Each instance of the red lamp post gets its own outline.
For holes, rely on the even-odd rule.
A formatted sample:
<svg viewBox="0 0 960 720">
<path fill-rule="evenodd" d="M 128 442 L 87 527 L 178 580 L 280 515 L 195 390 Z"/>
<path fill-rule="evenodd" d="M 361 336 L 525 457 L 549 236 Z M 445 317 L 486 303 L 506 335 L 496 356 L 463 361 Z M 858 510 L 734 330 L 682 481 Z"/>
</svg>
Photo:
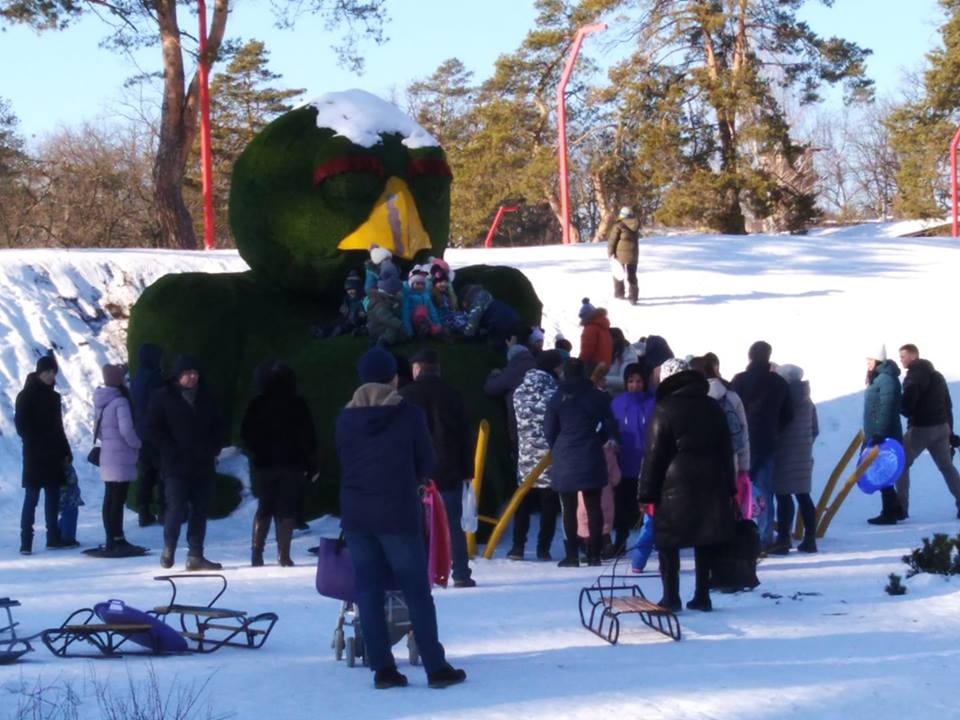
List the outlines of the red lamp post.
<svg viewBox="0 0 960 720">
<path fill-rule="evenodd" d="M 950 147 L 951 177 L 952 217 L 952 237 L 957 238 L 960 233 L 960 220 L 958 220 L 958 145 L 960 145 L 960 129 L 959 127 L 952 140 Z"/>
<path fill-rule="evenodd" d="M 557 110 L 560 194 L 561 208 L 562 241 L 565 245 L 570 243 L 570 219 L 569 196 L 568 161 L 566 129 L 565 90 L 585 35 L 606 30 L 608 25 L 600 23 L 585 26 L 578 29 L 569 55 L 563 70 L 557 90 Z"/>
<path fill-rule="evenodd" d="M 204 208 L 204 249 L 209 250 L 214 248 L 214 220 L 212 188 L 212 158 L 210 134 L 210 116 L 208 82 L 208 66 L 206 56 L 207 34 L 205 0 L 198 0 L 199 33 L 198 37 L 199 53 L 198 69 L 200 110 L 200 142 L 202 189 Z"/>
<path fill-rule="evenodd" d="M 519 208 L 516 206 L 507 206 L 501 205 L 498 209 L 487 235 L 484 244 L 484 248 L 488 248 L 492 247 L 494 236 L 504 214 L 511 212 L 517 212 Z"/>
</svg>

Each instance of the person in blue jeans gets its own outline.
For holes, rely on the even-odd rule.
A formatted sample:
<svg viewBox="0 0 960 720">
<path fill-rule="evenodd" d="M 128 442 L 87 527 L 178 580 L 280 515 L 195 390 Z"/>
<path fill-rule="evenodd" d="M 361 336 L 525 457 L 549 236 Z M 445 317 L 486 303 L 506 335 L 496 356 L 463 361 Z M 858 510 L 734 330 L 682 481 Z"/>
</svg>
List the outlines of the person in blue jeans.
<svg viewBox="0 0 960 720">
<path fill-rule="evenodd" d="M 465 681 L 467 673 L 448 664 L 438 634 L 436 613 L 429 582 L 419 486 L 434 473 L 436 459 L 424 412 L 397 393 L 397 364 L 393 356 L 381 347 L 373 347 L 360 358 L 357 372 L 362 383 L 336 420 L 335 443 L 341 467 L 341 524 L 355 570 L 357 598 L 369 666 L 374 672 L 374 687 L 382 689 L 407 686 L 407 678 L 398 671 L 391 650 L 384 608 L 386 588 L 391 579 L 399 586 L 408 608 L 413 631 L 430 687 L 441 688 Z"/>
<path fill-rule="evenodd" d="M 780 432 L 793 418 L 793 406 L 787 382 L 772 370 L 770 359 L 772 352 L 771 346 L 763 341 L 757 341 L 749 348 L 747 369 L 733 377 L 731 387 L 741 398 L 746 412 L 751 456 L 750 478 L 753 484 L 755 497 L 762 498 L 764 506 L 756 519 L 763 550 L 773 543 L 774 516 L 773 468 Z"/>
</svg>

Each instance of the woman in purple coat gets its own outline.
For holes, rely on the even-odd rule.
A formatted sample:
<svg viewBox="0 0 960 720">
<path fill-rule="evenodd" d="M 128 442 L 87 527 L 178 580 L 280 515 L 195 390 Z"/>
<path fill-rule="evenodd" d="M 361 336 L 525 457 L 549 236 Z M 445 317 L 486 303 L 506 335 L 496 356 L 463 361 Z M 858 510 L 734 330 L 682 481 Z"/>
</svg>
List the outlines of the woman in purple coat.
<svg viewBox="0 0 960 720">
<path fill-rule="evenodd" d="M 125 540 L 123 528 L 123 511 L 130 483 L 136 478 L 138 452 L 142 444 L 135 429 L 129 391 L 124 384 L 125 367 L 118 365 L 106 365 L 102 368 L 103 384 L 94 391 L 95 420 L 95 433 L 101 442 L 100 463 L 100 473 L 105 485 L 102 516 L 106 537 L 105 551 L 116 556 L 141 552 Z"/>
<path fill-rule="evenodd" d="M 647 391 L 644 379 L 647 375 L 641 363 L 630 363 L 623 370 L 623 380 L 625 391 L 612 401 L 612 412 L 619 426 L 620 440 L 618 459 L 622 480 L 615 490 L 615 504 L 614 527 L 616 538 L 615 547 L 618 555 L 622 554 L 626 547 L 628 535 L 639 519 L 639 504 L 637 498 L 638 482 L 645 451 L 646 428 L 653 411 L 655 400 L 654 393 Z"/>
</svg>

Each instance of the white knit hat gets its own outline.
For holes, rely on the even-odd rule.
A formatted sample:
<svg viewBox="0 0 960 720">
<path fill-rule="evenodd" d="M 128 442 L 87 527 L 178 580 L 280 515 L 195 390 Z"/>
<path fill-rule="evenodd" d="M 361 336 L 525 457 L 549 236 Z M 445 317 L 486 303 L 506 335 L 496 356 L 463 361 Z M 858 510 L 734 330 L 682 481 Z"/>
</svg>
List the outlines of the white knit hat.
<svg viewBox="0 0 960 720">
<path fill-rule="evenodd" d="M 690 369 L 689 365 L 685 360 L 677 358 L 670 358 L 660 365 L 660 379 L 661 383 L 669 377 L 679 373 Z"/>
<path fill-rule="evenodd" d="M 885 346 L 885 344 L 880 344 L 878 351 L 876 348 L 873 352 L 873 354 L 868 354 L 866 358 L 876 360 L 880 362 L 887 360 L 887 356 Z"/>
<path fill-rule="evenodd" d="M 626 206 L 622 206 L 619 211 L 619 218 L 623 219 L 624 218 L 632 217 L 633 213 L 632 208 Z"/>
<path fill-rule="evenodd" d="M 392 257 L 392 253 L 387 249 L 377 246 L 375 246 L 370 248 L 370 255 L 372 262 L 376 265 L 380 265 L 383 261 Z"/>
</svg>

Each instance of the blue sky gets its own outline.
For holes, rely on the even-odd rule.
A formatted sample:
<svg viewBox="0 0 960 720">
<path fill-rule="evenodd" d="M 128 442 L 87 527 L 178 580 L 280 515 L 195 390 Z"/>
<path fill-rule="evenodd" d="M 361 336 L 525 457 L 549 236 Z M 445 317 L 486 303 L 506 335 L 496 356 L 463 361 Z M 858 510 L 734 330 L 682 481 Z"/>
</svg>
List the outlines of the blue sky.
<svg viewBox="0 0 960 720">
<path fill-rule="evenodd" d="M 400 91 L 413 79 L 429 75 L 445 58 L 460 57 L 478 80 L 488 76 L 498 55 L 515 50 L 534 21 L 533 0 L 387 0 L 391 19 L 387 27 L 388 42 L 381 46 L 365 42 L 366 73 L 360 78 L 338 67 L 329 46 L 338 40 L 317 18 L 302 18 L 292 32 L 275 29 L 266 0 L 242 0 L 228 22 L 228 36 L 263 39 L 271 53 L 271 69 L 283 76 L 282 85 L 306 88 L 310 97 L 332 90 L 360 87 L 389 98 L 392 92 Z M 38 34 L 23 27 L 8 28 L 0 37 L 1 96 L 11 101 L 24 136 L 37 138 L 59 127 L 112 116 L 124 79 L 138 72 L 125 57 L 97 47 L 107 30 L 101 22 L 90 17 L 65 32 Z M 822 35 L 836 34 L 874 49 L 867 68 L 881 95 L 895 94 L 902 83 L 902 71 L 920 69 L 925 54 L 937 43 L 941 15 L 935 0 L 836 0 L 832 9 L 809 1 L 801 15 Z M 153 47 L 136 55 L 142 71 L 159 70 L 159 50 Z M 583 50 L 603 64 L 603 42 L 588 40 Z"/>
</svg>

